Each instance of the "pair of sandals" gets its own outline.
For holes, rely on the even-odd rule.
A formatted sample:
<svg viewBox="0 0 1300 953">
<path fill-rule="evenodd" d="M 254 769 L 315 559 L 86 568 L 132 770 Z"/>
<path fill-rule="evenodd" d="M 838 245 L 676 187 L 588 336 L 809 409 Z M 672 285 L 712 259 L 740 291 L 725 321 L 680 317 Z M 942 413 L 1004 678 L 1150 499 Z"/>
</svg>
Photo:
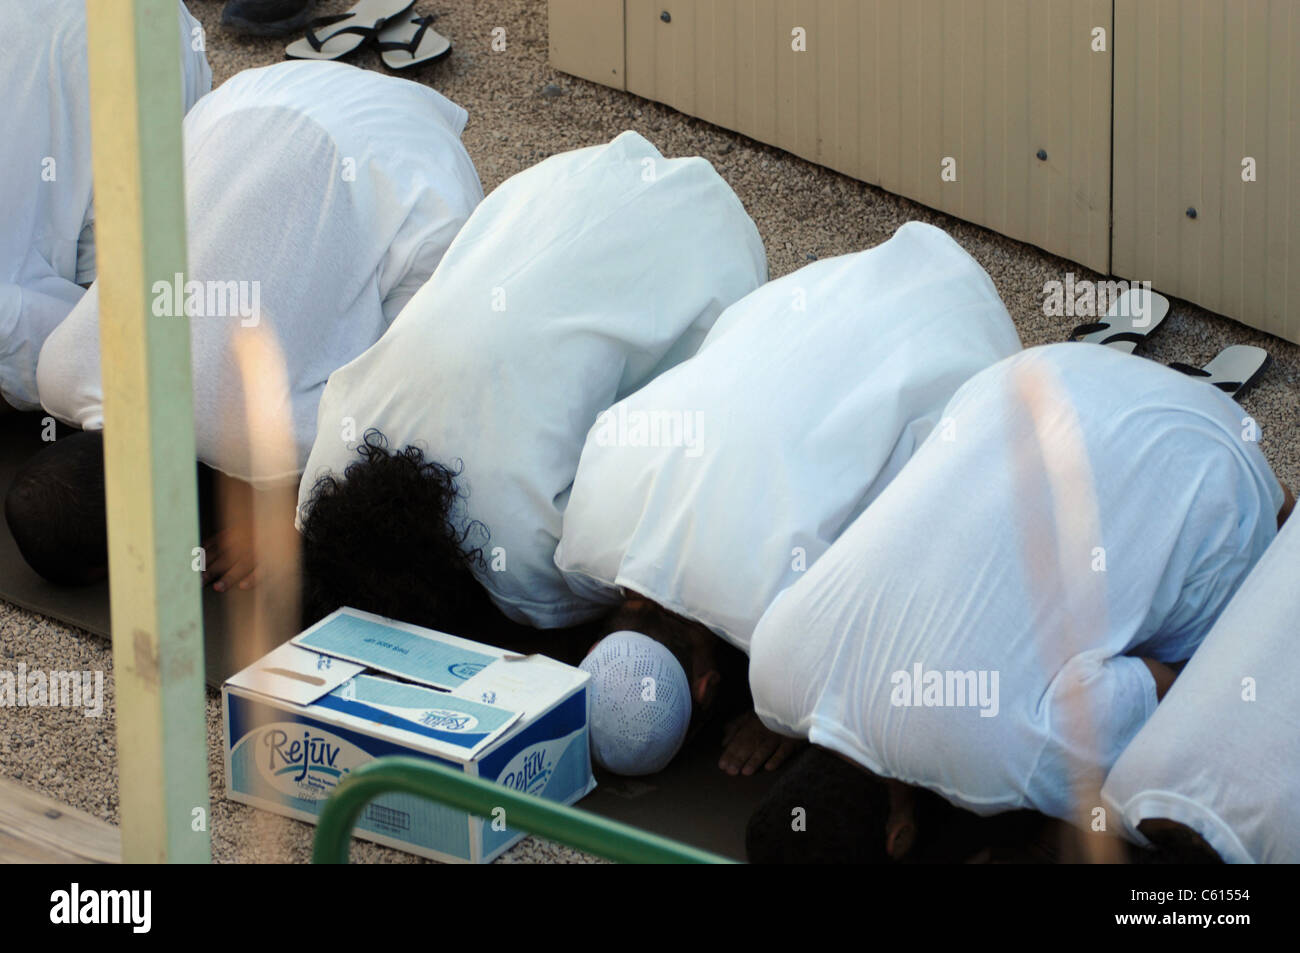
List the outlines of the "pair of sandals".
<svg viewBox="0 0 1300 953">
<path fill-rule="evenodd" d="M 1107 345 L 1131 354 L 1160 324 L 1169 313 L 1170 305 L 1167 298 L 1142 288 L 1131 288 L 1112 301 L 1106 315 L 1099 321 L 1078 326 L 1071 332 L 1069 340 Z M 1245 345 L 1228 346 L 1202 368 L 1174 361 L 1170 367 L 1187 375 L 1200 378 L 1237 399 L 1262 376 L 1272 359 L 1263 348 Z"/>
<path fill-rule="evenodd" d="M 361 0 L 343 14 L 314 18 L 306 25 L 306 36 L 286 47 L 286 56 L 293 59 L 337 60 L 368 44 L 377 49 L 385 66 L 393 70 L 401 70 L 442 59 L 451 52 L 451 42 L 430 27 L 436 17 L 412 15 L 414 0 Z"/>
</svg>

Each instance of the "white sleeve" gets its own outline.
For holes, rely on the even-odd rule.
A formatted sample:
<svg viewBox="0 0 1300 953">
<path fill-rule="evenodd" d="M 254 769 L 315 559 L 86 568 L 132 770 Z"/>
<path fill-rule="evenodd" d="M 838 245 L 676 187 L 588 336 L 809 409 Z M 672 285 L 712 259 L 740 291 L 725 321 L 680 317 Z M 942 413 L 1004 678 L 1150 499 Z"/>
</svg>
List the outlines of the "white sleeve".
<svg viewBox="0 0 1300 953">
<path fill-rule="evenodd" d="M 1155 711 L 1158 701 L 1155 679 L 1141 658 L 1122 655 L 1103 659 L 1093 655 L 1077 655 L 1063 666 L 1049 690 L 1048 699 L 1051 739 L 1029 783 L 1031 798 L 1040 811 L 1058 817 L 1071 817 L 1080 806 L 1089 807 L 1099 803 L 1100 788 L 1106 774 L 1128 744 Z"/>
<path fill-rule="evenodd" d="M 30 411 L 39 409 L 38 387 L 35 370 L 37 357 L 43 341 L 64 319 L 84 293 L 80 287 L 53 274 L 26 286 L 0 281 L 0 339 L 4 346 L 0 358 L 0 394 L 7 403 L 19 410 Z M 15 315 L 12 324 L 6 324 L 5 315 Z"/>
<path fill-rule="evenodd" d="M 1188 571 L 1175 604 L 1163 621 L 1157 636 L 1133 650 L 1162 661 L 1182 661 L 1193 654 L 1247 576 L 1277 535 L 1276 515 L 1282 500 L 1281 487 L 1256 448 L 1256 458 L 1249 467 L 1235 456 L 1225 456 L 1206 471 L 1204 484 L 1185 518 L 1180 546 L 1191 554 L 1184 562 Z"/>
<path fill-rule="evenodd" d="M 41 402 L 46 411 L 62 422 L 88 430 L 98 430 L 103 428 L 102 385 L 100 371 L 98 312 L 98 286 L 97 281 L 85 294 L 68 316 L 46 339 L 41 350 L 36 372 L 37 386 Z"/>
</svg>

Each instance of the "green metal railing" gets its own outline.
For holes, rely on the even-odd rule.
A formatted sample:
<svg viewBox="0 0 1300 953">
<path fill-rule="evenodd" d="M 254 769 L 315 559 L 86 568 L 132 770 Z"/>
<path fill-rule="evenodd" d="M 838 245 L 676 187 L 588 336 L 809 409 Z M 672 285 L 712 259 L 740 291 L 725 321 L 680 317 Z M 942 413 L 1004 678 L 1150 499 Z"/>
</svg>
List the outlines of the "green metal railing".
<svg viewBox="0 0 1300 953">
<path fill-rule="evenodd" d="M 733 863 L 727 859 L 639 829 L 514 790 L 501 785 L 416 758 L 395 756 L 376 760 L 353 771 L 333 792 L 319 816 L 313 855 L 313 863 L 347 863 L 352 831 L 366 805 L 381 794 L 396 791 L 430 799 L 486 819 L 494 810 L 503 808 L 508 826 L 611 860 L 629 863 Z"/>
</svg>

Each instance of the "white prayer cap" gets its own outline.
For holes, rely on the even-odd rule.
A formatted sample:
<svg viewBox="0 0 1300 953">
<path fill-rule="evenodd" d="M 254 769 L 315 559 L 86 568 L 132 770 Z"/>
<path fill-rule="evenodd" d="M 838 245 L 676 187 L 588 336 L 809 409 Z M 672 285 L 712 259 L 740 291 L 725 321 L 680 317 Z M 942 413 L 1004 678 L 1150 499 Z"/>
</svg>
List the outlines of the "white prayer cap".
<svg viewBox="0 0 1300 953">
<path fill-rule="evenodd" d="M 618 631 L 607 636 L 599 642 L 579 667 L 592 676 L 590 737 L 594 761 L 607 770 L 618 775 L 644 775 L 658 772 L 670 762 L 684 741 L 691 715 L 691 699 L 687 676 L 678 660 L 665 646 L 646 635 L 630 631 Z"/>
</svg>

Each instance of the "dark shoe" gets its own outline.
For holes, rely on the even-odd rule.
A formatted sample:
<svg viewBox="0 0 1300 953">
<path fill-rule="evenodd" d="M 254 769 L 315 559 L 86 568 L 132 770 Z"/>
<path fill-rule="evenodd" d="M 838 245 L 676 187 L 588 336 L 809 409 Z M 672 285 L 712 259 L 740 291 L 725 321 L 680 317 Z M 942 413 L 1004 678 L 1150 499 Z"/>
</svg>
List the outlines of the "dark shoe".
<svg viewBox="0 0 1300 953">
<path fill-rule="evenodd" d="M 889 797 L 885 782 L 822 748 L 810 747 L 789 764 L 751 817 L 746 830 L 746 854 L 751 863 L 772 864 L 809 863 L 854 864 L 891 862 L 885 850 L 885 827 L 889 814 Z"/>
<path fill-rule="evenodd" d="M 281 36 L 301 31 L 310 18 L 315 6 L 315 0 L 228 0 L 222 12 L 222 26 L 235 32 L 259 36 Z"/>
</svg>

